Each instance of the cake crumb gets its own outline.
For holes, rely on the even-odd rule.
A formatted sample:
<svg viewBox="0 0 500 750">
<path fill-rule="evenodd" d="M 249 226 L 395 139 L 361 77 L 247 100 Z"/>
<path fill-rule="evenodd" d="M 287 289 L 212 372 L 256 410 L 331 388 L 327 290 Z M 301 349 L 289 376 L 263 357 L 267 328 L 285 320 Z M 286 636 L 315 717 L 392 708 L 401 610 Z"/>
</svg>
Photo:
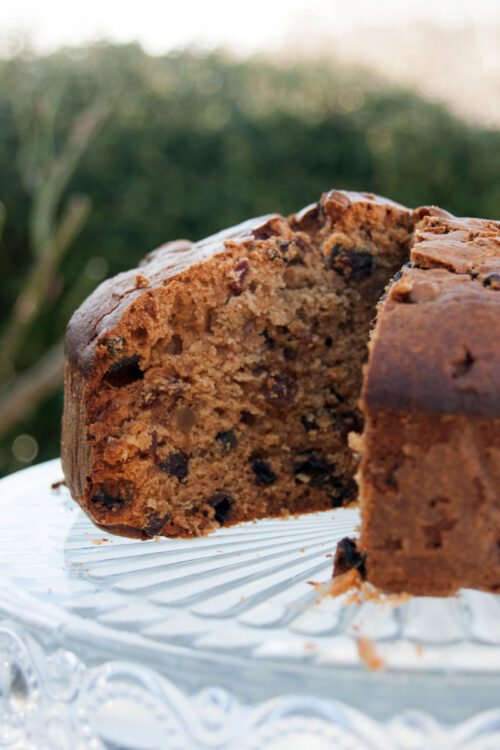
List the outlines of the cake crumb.
<svg viewBox="0 0 500 750">
<path fill-rule="evenodd" d="M 92 538 L 91 543 L 95 545 L 100 545 L 110 540 L 107 538 L 103 538 L 101 539 L 93 539 Z"/>
<path fill-rule="evenodd" d="M 358 569 L 353 568 L 347 572 L 337 576 L 332 580 L 325 592 L 325 595 L 336 596 L 348 592 L 352 589 L 359 589 L 362 583 L 362 579 Z"/>
<path fill-rule="evenodd" d="M 354 568 L 344 573 L 334 577 L 329 584 L 312 581 L 305 582 L 312 586 L 320 597 L 313 602 L 318 605 L 324 598 L 329 596 L 334 597 L 346 594 L 341 606 L 346 607 L 355 604 L 359 606 L 366 602 L 373 602 L 382 608 L 388 606 L 394 609 L 413 598 L 411 594 L 404 592 L 397 594 L 385 593 L 368 582 L 364 581 L 358 570 Z"/>
<path fill-rule="evenodd" d="M 65 479 L 62 479 L 51 484 L 50 486 L 52 490 L 56 490 L 63 486 L 66 487 L 67 485 Z"/>
<path fill-rule="evenodd" d="M 407 592 L 395 593 L 385 593 L 365 581 L 361 588 L 364 601 L 371 601 L 377 604 L 386 605 L 395 608 L 412 599 L 413 595 Z"/>
<path fill-rule="evenodd" d="M 360 593 L 356 591 L 355 591 L 344 601 L 343 606 L 348 606 L 351 604 L 356 604 L 360 606 L 362 602 L 361 596 L 360 598 Z"/>
<path fill-rule="evenodd" d="M 146 278 L 141 274 L 137 274 L 135 278 L 135 288 L 138 289 L 145 288 L 150 285 L 149 284 L 149 280 Z"/>
<path fill-rule="evenodd" d="M 362 455 L 364 450 L 364 436 L 355 432 L 350 432 L 348 435 L 348 444 L 350 448 L 355 454 Z"/>
<path fill-rule="evenodd" d="M 324 584 L 323 584 L 319 582 L 309 581 L 305 582 L 309 585 L 313 586 L 316 589 L 314 590 L 321 591 L 323 588 Z"/>
<path fill-rule="evenodd" d="M 368 668 L 374 671 L 378 671 L 384 668 L 386 664 L 384 660 L 378 654 L 373 644 L 369 639 L 360 636 L 357 640 L 358 655 Z"/>
</svg>

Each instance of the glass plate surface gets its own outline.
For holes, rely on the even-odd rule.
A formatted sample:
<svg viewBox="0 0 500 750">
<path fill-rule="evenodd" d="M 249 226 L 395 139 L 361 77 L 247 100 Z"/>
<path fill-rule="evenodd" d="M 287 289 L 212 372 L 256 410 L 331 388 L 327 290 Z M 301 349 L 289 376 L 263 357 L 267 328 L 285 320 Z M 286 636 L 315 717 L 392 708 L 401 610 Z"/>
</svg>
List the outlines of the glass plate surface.
<svg viewBox="0 0 500 750">
<path fill-rule="evenodd" d="M 101 532 L 86 518 L 64 487 L 51 490 L 51 484 L 63 478 L 59 461 L 52 461 L 9 476 L 0 482 L 0 614 L 42 639 L 56 638 L 58 645 L 79 654 L 88 666 L 108 659 L 134 661 L 174 680 L 177 686 L 188 692 L 214 684 L 230 690 L 239 700 L 255 703 L 290 692 L 339 699 L 381 720 L 409 707 L 426 711 L 441 721 L 456 722 L 500 704 L 500 596 L 464 589 L 456 598 L 415 597 L 397 606 L 372 602 L 349 603 L 347 595 L 320 597 L 310 582 L 329 582 L 336 541 L 353 532 L 359 520 L 356 510 L 342 509 L 284 520 L 269 519 L 224 529 L 206 539 L 134 541 Z M 378 671 L 369 668 L 361 657 L 368 646 L 384 666 Z"/>
</svg>

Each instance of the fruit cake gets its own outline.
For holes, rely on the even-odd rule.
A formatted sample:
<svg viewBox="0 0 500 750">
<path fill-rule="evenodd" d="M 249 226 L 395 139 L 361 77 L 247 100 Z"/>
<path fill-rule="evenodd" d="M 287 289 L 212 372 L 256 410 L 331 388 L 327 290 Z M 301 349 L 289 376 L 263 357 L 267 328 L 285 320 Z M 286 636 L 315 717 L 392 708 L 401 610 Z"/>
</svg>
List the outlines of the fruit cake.
<svg viewBox="0 0 500 750">
<path fill-rule="evenodd" d="M 370 325 L 377 302 L 388 280 L 407 260 L 417 213 L 375 195 L 331 191 L 316 204 L 287 219 L 275 214 L 250 221 L 195 244 L 183 240 L 168 244 L 149 255 L 139 267 L 102 283 L 73 316 L 67 330 L 62 455 L 65 478 L 73 496 L 99 526 L 113 533 L 139 537 L 203 535 L 221 526 L 255 518 L 336 507 L 356 499 L 356 459 L 348 445 L 348 434 L 363 427 L 358 403 Z"/>
<path fill-rule="evenodd" d="M 153 251 L 138 268 L 104 282 L 74 315 L 68 326 L 62 454 L 65 478 L 73 496 L 101 529 L 135 537 L 203 535 L 223 525 L 256 518 L 340 507 L 359 498 L 362 520 L 360 540 L 342 539 L 336 554 L 336 573 L 354 568 L 383 590 L 445 595 L 464 585 L 500 591 L 500 349 L 495 338 L 500 316 L 500 224 L 484 220 L 458 219 L 437 208 L 410 209 L 374 194 L 332 191 L 293 217 L 273 215 L 257 218 L 195 244 L 180 240 Z"/>
<path fill-rule="evenodd" d="M 346 540 L 337 553 L 337 570 L 344 571 L 347 558 L 366 575 L 369 581 L 384 590 L 443 595 L 468 587 L 500 591 L 500 339 L 500 223 L 481 220 L 455 218 L 443 213 L 423 218 L 416 231 L 409 264 L 396 275 L 379 307 L 361 399 L 366 428 L 356 448 L 363 454 L 358 477 L 362 523 L 358 551 Z"/>
</svg>

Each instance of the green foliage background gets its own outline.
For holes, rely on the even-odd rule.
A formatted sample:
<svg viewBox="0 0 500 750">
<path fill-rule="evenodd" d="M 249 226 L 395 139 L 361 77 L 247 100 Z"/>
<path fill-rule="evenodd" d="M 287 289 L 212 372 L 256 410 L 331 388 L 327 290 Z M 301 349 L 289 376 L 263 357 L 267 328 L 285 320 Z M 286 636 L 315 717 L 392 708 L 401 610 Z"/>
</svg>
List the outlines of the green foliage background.
<svg viewBox="0 0 500 750">
<path fill-rule="evenodd" d="M 167 240 L 182 237 L 197 239 L 254 215 L 277 211 L 288 213 L 310 203 L 331 187 L 375 191 L 411 206 L 434 202 L 460 215 L 500 216 L 500 133 L 471 126 L 451 115 L 443 106 L 423 100 L 416 93 L 390 87 L 359 72 L 333 68 L 325 63 L 277 64 L 264 59 L 236 60 L 221 52 L 202 56 L 190 51 L 162 57 L 147 56 L 138 45 L 116 46 L 104 44 L 40 57 L 20 57 L 0 62 L 0 199 L 6 207 L 6 225 L 1 244 L 0 321 L 4 321 L 17 296 L 30 261 L 28 238 L 30 200 L 19 174 L 25 137 L 19 127 L 19 117 L 36 119 L 44 106 L 55 112 L 55 145 L 63 141 L 77 113 L 99 99 L 111 105 L 110 114 L 91 142 L 72 179 L 68 191 L 86 194 L 92 201 L 91 214 L 54 280 L 51 301 L 33 326 L 17 365 L 20 370 L 34 363 L 63 333 L 70 314 L 101 278 L 135 265 L 146 252 Z M 0 442 L 0 474 L 22 468 L 11 452 L 12 439 L 23 432 L 33 436 L 40 446 L 36 461 L 58 456 L 62 394 L 61 390 L 36 409 L 27 421 L 18 425 Z"/>
</svg>

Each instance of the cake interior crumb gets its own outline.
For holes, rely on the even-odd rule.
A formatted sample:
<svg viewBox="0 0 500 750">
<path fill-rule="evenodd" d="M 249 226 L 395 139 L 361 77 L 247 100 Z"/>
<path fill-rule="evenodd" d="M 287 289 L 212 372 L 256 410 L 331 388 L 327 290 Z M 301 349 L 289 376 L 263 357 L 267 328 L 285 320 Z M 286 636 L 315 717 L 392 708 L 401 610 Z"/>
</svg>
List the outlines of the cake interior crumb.
<svg viewBox="0 0 500 750">
<path fill-rule="evenodd" d="M 386 283 L 407 258 L 412 228 L 383 206 L 367 216 L 350 215 L 346 225 L 323 223 L 304 231 L 284 221 L 267 236 L 252 236 L 247 242 L 227 243 L 225 255 L 201 265 L 199 272 L 174 278 L 176 293 L 158 290 L 126 314 L 120 327 L 97 347 L 104 367 L 99 382 L 92 384 L 93 400 L 89 432 L 93 446 L 93 472 L 89 494 L 89 510 L 95 519 L 110 530 L 140 529 L 142 535 L 198 536 L 221 526 L 266 516 L 277 517 L 343 506 L 356 500 L 356 459 L 348 444 L 348 434 L 362 431 L 363 419 L 358 404 L 371 321 Z"/>
</svg>

